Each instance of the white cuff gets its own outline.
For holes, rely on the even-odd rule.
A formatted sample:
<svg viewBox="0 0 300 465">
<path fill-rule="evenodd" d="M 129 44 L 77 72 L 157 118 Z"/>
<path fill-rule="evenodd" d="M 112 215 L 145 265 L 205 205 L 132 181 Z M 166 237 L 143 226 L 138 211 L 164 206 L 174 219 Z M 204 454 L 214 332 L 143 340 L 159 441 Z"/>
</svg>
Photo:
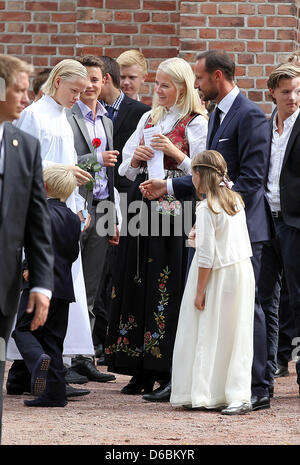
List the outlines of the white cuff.
<svg viewBox="0 0 300 465">
<path fill-rule="evenodd" d="M 35 292 L 43 294 L 49 298 L 50 301 L 52 296 L 52 291 L 49 290 L 44 288 L 38 287 L 34 287 L 30 289 L 30 293 L 33 292 Z"/>
<path fill-rule="evenodd" d="M 174 195 L 173 185 L 172 180 L 172 178 L 167 178 L 167 193 L 170 195 Z"/>
<path fill-rule="evenodd" d="M 184 172 L 187 175 L 191 174 L 191 159 L 189 157 L 185 156 L 185 157 L 180 165 L 177 165 L 177 168 Z"/>
</svg>

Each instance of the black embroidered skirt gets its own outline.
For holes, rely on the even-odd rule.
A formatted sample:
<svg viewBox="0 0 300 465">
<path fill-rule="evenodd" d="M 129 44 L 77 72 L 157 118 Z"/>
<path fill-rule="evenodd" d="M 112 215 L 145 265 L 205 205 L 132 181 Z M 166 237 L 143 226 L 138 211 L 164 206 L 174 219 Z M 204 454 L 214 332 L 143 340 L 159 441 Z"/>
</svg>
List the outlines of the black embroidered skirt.
<svg viewBox="0 0 300 465">
<path fill-rule="evenodd" d="M 112 296 L 105 354 L 109 372 L 132 375 L 146 373 L 166 378 L 170 375 L 173 350 L 181 301 L 184 289 L 188 254 L 187 237 L 193 223 L 194 203 L 190 197 L 180 201 L 173 197 L 167 196 L 151 202 L 142 198 L 138 185 L 145 180 L 145 175 L 139 175 L 133 185 L 128 196 L 129 212 L 126 227 L 129 234 L 121 237 L 117 260 L 117 264 L 113 278 Z M 184 216 L 188 210 L 189 221 L 184 221 Z M 141 233 L 134 237 L 138 229 Z"/>
</svg>

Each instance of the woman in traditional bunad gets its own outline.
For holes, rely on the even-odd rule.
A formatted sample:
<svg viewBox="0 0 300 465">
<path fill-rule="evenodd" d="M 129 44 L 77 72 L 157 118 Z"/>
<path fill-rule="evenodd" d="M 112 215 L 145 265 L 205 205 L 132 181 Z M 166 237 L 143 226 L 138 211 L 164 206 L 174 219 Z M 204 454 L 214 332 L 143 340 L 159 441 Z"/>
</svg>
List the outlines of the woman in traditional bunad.
<svg viewBox="0 0 300 465">
<path fill-rule="evenodd" d="M 186 246 L 187 235 L 192 225 L 185 225 L 184 207 L 192 207 L 191 198 L 177 199 L 170 194 L 152 202 L 142 197 L 139 187 L 141 183 L 151 176 L 157 177 L 157 169 L 162 178 L 170 179 L 191 173 L 191 159 L 205 147 L 207 132 L 207 118 L 202 109 L 198 94 L 194 87 L 194 76 L 191 66 L 182 58 L 171 58 L 161 63 L 158 68 L 155 81 L 155 91 L 152 110 L 142 116 L 135 131 L 124 146 L 119 173 L 134 182 L 128 195 L 129 209 L 126 235 L 121 236 L 119 264 L 115 277 L 112 295 L 112 302 L 106 349 L 106 357 L 109 371 L 131 375 L 131 381 L 121 390 L 125 394 L 146 394 L 152 391 L 154 380 L 160 380 L 162 389 L 169 385 L 173 347 L 180 305 L 184 287 L 188 250 Z M 149 142 L 149 131 L 153 137 Z"/>
</svg>

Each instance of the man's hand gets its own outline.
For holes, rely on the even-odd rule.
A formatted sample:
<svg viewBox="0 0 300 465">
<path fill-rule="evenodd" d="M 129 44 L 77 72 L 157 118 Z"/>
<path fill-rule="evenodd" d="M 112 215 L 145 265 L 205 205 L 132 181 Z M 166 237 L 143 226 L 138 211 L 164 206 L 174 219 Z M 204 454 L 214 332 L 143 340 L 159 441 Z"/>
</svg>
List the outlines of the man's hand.
<svg viewBox="0 0 300 465">
<path fill-rule="evenodd" d="M 47 319 L 49 306 L 50 305 L 50 301 L 48 297 L 41 293 L 35 292 L 31 292 L 29 295 L 29 299 L 26 311 L 28 313 L 32 313 L 34 310 L 34 316 L 30 326 L 31 331 L 33 331 L 44 325 Z"/>
<path fill-rule="evenodd" d="M 115 225 L 115 232 L 114 236 L 109 238 L 109 244 L 113 246 L 117 246 L 119 243 L 120 235 L 119 230 L 117 225 Z"/>
<path fill-rule="evenodd" d="M 69 165 L 68 167 L 72 172 L 76 178 L 77 180 L 77 185 L 79 186 L 84 185 L 93 178 L 91 174 L 86 171 L 82 169 L 78 166 Z"/>
<path fill-rule="evenodd" d="M 140 184 L 140 188 L 142 195 L 150 200 L 152 200 L 160 197 L 166 194 L 167 194 L 167 182 L 166 180 L 156 179 L 150 179 Z"/>
<path fill-rule="evenodd" d="M 105 168 L 106 167 L 114 167 L 117 162 L 117 157 L 119 154 L 119 152 L 115 150 L 111 151 L 104 151 L 102 152 L 102 156 Z"/>
</svg>

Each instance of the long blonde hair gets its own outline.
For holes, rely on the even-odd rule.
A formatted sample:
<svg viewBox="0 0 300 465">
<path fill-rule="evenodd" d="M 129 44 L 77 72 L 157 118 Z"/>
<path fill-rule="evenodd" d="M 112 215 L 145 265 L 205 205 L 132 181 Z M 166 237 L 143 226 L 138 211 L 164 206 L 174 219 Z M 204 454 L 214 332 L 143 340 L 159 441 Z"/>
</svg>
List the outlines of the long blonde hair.
<svg viewBox="0 0 300 465">
<path fill-rule="evenodd" d="M 200 180 L 199 185 L 196 189 L 197 194 L 200 199 L 203 199 L 203 193 L 207 194 L 206 195 L 208 206 L 213 213 L 218 214 L 219 212 L 214 209 L 215 200 L 217 200 L 220 205 L 228 215 L 233 216 L 238 212 L 237 205 L 238 200 L 244 208 L 244 203 L 241 196 L 237 192 L 233 191 L 229 188 L 230 184 L 230 180 L 227 173 L 227 166 L 226 162 L 220 153 L 214 150 L 205 150 L 194 157 L 191 164 L 192 170 L 200 174 Z"/>
<path fill-rule="evenodd" d="M 191 67 L 188 62 L 183 59 L 178 57 L 174 57 L 166 60 L 159 64 L 158 69 L 169 75 L 177 90 L 177 98 L 175 104 L 179 110 L 181 119 L 191 113 L 199 113 L 207 118 L 207 117 L 201 106 L 201 101 L 198 93 L 194 86 L 195 78 Z M 164 108 L 158 104 L 158 97 L 155 92 L 153 98 L 151 115 L 151 119 L 154 125 L 158 123 L 163 116 L 164 112 Z M 179 94 L 183 88 L 183 94 Z"/>
<path fill-rule="evenodd" d="M 85 67 L 80 63 L 76 60 L 70 59 L 64 59 L 57 64 L 51 71 L 47 80 L 44 84 L 41 89 L 43 93 L 50 96 L 54 95 L 56 90 L 55 86 L 55 82 L 56 78 L 60 77 L 66 80 L 72 80 L 77 78 L 88 79 L 88 73 Z"/>
</svg>

